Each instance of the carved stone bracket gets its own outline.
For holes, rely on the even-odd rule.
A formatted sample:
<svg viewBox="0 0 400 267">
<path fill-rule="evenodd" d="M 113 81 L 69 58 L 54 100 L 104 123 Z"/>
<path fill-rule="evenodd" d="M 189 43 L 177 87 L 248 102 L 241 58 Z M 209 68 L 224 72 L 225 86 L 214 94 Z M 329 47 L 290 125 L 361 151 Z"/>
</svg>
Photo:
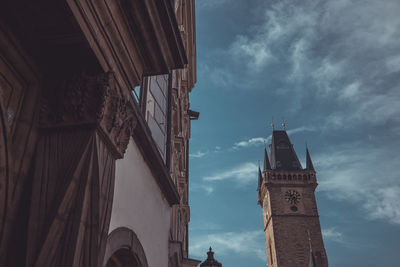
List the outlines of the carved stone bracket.
<svg viewBox="0 0 400 267">
<path fill-rule="evenodd" d="M 40 115 L 40 127 L 43 129 L 55 129 L 69 127 L 93 127 L 97 129 L 112 153 L 117 158 L 122 158 L 129 142 L 129 139 L 137 123 L 137 119 L 134 112 L 132 105 L 127 98 L 120 91 L 115 85 L 114 73 L 109 72 L 94 76 L 90 76 L 83 74 L 73 77 L 69 80 L 61 83 L 60 88 L 57 88 L 58 93 L 52 97 L 51 95 L 42 99 L 42 105 Z"/>
</svg>

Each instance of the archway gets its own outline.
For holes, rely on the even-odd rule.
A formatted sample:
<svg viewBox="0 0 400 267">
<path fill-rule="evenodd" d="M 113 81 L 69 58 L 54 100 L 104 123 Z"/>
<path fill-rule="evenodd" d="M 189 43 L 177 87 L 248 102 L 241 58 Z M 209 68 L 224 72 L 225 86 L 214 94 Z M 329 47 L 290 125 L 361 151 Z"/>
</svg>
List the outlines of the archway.
<svg viewBox="0 0 400 267">
<path fill-rule="evenodd" d="M 104 267 L 148 267 L 148 265 L 144 250 L 138 238 L 134 232 L 128 228 L 124 227 L 120 227 L 112 231 L 109 235 L 107 239 L 107 243 L 105 252 L 104 257 Z"/>
<path fill-rule="evenodd" d="M 107 262 L 105 267 L 142 267 L 138 260 L 132 252 L 131 250 L 123 248 L 118 250 L 111 256 Z"/>
</svg>

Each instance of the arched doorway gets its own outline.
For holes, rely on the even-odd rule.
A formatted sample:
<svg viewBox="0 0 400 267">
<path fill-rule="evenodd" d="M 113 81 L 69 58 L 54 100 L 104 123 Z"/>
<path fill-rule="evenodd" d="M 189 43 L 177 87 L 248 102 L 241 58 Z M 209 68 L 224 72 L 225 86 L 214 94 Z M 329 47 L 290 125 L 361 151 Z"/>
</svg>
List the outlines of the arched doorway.
<svg viewBox="0 0 400 267">
<path fill-rule="evenodd" d="M 125 227 L 121 227 L 112 231 L 108 236 L 106 248 L 104 256 L 104 267 L 148 267 L 147 260 L 142 246 L 140 242 L 135 233 L 131 230 Z"/>
<path fill-rule="evenodd" d="M 107 262 L 105 267 L 142 267 L 140 263 L 131 250 L 127 249 L 119 249 L 111 256 Z"/>
</svg>

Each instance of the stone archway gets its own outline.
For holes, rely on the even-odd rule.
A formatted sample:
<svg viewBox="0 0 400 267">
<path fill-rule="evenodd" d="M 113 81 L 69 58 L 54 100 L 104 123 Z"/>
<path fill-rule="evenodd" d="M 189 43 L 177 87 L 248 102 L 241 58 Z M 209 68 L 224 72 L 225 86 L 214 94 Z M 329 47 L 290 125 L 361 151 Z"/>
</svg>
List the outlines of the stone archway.
<svg viewBox="0 0 400 267">
<path fill-rule="evenodd" d="M 134 232 L 128 228 L 124 227 L 120 227 L 112 231 L 109 235 L 107 241 L 104 257 L 104 267 L 148 267 L 148 265 L 144 250 L 138 238 Z"/>
<path fill-rule="evenodd" d="M 117 250 L 108 260 L 105 266 L 106 267 L 140 267 L 142 266 L 131 250 L 124 248 Z"/>
</svg>

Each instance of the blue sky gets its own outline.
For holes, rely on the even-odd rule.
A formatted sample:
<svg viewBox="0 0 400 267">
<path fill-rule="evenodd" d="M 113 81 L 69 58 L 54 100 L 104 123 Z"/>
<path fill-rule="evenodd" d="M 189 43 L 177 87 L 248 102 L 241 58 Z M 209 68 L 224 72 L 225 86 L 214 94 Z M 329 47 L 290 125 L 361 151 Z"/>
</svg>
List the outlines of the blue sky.
<svg viewBox="0 0 400 267">
<path fill-rule="evenodd" d="M 263 141 L 268 139 L 271 133 L 271 116 L 278 125 L 284 115 L 290 138 L 304 167 L 306 140 L 317 172 L 319 185 L 316 192 L 322 229 L 330 266 L 399 266 L 400 257 L 398 241 L 400 234 L 400 156 L 398 152 L 400 145 L 400 5 L 398 0 L 373 1 L 363 0 L 300 0 L 196 0 L 198 81 L 191 95 L 191 108 L 200 112 L 200 120 L 192 122 L 192 135 L 190 145 L 190 193 L 191 217 L 189 239 L 191 257 L 204 260 L 210 244 L 216 252 L 215 257 L 227 267 L 251 266 L 256 267 L 266 266 L 266 257 L 261 209 L 257 204 L 257 161 L 263 159 Z"/>
</svg>

